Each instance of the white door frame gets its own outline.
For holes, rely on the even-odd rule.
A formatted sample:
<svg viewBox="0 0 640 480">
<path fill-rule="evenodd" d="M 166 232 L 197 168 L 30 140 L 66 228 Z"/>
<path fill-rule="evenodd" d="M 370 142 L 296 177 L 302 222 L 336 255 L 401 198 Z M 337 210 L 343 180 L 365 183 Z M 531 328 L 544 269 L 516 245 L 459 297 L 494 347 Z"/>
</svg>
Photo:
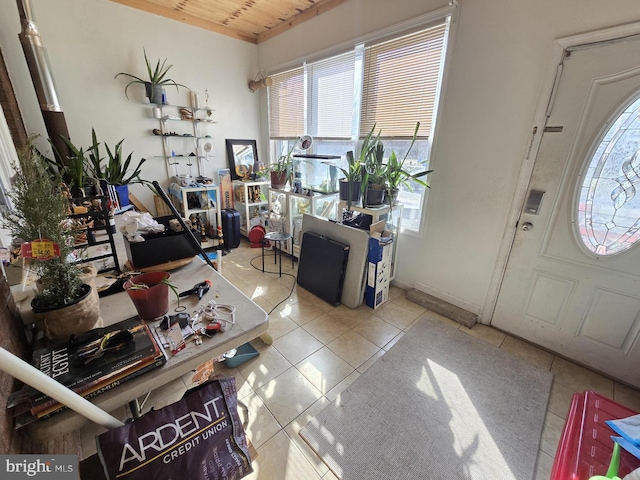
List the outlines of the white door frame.
<svg viewBox="0 0 640 480">
<path fill-rule="evenodd" d="M 561 65 L 567 49 L 609 41 L 640 34 L 640 22 L 619 26 L 557 39 L 553 45 L 551 54 L 539 100 L 534 116 L 534 121 L 530 131 L 527 151 L 522 163 L 509 215 L 505 227 L 494 269 L 490 282 L 485 302 L 480 313 L 480 322 L 487 324 L 491 323 L 504 276 L 516 233 L 516 226 L 521 214 L 527 193 L 543 134 L 555 95 L 555 91 L 561 72 Z"/>
</svg>

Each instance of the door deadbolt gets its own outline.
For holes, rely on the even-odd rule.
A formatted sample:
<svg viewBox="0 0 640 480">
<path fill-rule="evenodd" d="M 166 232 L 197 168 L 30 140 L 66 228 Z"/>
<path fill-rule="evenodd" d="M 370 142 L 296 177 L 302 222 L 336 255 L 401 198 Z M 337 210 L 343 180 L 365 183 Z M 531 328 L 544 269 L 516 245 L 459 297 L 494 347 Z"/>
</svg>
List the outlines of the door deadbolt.
<svg viewBox="0 0 640 480">
<path fill-rule="evenodd" d="M 529 222 L 525 222 L 524 224 L 523 222 L 522 229 L 524 231 L 528 231 L 532 229 L 533 228 L 533 224 Z"/>
</svg>

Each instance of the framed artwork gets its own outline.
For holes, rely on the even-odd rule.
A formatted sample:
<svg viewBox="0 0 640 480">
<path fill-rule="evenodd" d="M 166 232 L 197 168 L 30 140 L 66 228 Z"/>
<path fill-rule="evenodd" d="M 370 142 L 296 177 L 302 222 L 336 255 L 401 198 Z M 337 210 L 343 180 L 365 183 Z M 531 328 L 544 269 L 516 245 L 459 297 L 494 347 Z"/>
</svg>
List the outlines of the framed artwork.
<svg viewBox="0 0 640 480">
<path fill-rule="evenodd" d="M 226 147 L 230 173 L 232 180 L 245 179 L 249 179 L 254 169 L 254 165 L 258 160 L 256 140 L 226 139 Z"/>
</svg>

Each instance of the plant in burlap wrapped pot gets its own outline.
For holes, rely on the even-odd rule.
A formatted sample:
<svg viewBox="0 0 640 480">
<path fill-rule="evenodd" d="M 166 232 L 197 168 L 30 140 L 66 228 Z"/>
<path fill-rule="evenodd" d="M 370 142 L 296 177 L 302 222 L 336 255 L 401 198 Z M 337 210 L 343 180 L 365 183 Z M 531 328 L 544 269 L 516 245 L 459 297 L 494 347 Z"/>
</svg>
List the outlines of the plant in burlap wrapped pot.
<svg viewBox="0 0 640 480">
<path fill-rule="evenodd" d="M 8 228 L 14 237 L 23 243 L 23 255 L 37 275 L 41 288 L 35 295 L 31 305 L 37 322 L 50 340 L 57 341 L 67 340 L 71 334 L 78 334 L 102 325 L 99 308 L 99 299 L 95 288 L 82 281 L 82 268 L 71 260 L 77 231 L 75 222 L 68 220 L 69 201 L 64 193 L 65 189 L 58 186 L 62 183 L 60 178 L 52 177 L 46 166 L 46 160 L 37 152 L 32 139 L 28 146 L 19 153 L 19 165 L 13 166 L 17 173 L 9 195 L 14 209 L 3 219 L 3 225 Z"/>
</svg>

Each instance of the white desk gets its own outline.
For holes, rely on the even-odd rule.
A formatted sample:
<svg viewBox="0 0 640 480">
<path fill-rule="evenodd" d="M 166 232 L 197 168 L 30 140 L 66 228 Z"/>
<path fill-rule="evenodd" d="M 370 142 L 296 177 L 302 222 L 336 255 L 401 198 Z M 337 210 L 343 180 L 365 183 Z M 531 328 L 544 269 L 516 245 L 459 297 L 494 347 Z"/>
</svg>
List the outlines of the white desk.
<svg viewBox="0 0 640 480">
<path fill-rule="evenodd" d="M 187 312 L 192 313 L 198 304 L 207 302 L 214 299 L 219 303 L 235 305 L 235 310 L 236 325 L 210 338 L 203 337 L 203 344 L 197 347 L 193 341 L 188 341 L 186 348 L 170 358 L 166 364 L 127 382 L 108 392 L 103 393 L 91 399 L 91 403 L 108 412 L 168 383 L 193 370 L 206 361 L 254 339 L 268 330 L 268 314 L 197 256 L 190 264 L 175 270 L 171 271 L 171 281 L 180 292 L 192 288 L 194 284 L 209 279 L 213 285 L 200 302 L 195 294 L 181 299 L 181 304 L 187 307 Z M 44 440 L 79 428 L 89 421 L 74 411 L 68 410 L 48 419 L 37 421 L 25 427 L 35 440 Z M 109 325 L 137 314 L 132 302 L 125 291 L 101 298 L 100 309 L 105 325 Z M 177 305 L 176 296 L 170 291 L 170 314 Z M 220 297 L 215 298 L 217 291 Z"/>
</svg>

